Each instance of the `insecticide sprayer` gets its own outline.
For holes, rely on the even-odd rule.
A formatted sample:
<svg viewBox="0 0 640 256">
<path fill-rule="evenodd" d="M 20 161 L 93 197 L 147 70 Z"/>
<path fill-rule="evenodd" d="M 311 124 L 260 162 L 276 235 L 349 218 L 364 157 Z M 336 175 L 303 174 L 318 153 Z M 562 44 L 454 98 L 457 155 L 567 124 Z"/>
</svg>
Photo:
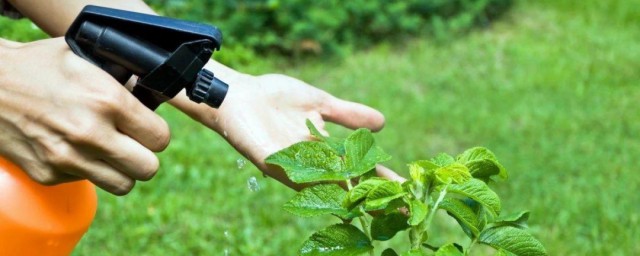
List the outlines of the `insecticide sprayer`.
<svg viewBox="0 0 640 256">
<path fill-rule="evenodd" d="M 65 40 L 75 54 L 98 66 L 124 85 L 134 75 L 138 78 L 132 92 L 144 105 L 153 110 L 162 103 L 172 98 L 184 89 L 191 100 L 217 108 L 222 104 L 229 86 L 216 78 L 212 72 L 203 68 L 215 50 L 219 50 L 222 42 L 222 36 L 219 30 L 213 26 L 168 18 L 95 6 L 86 6 L 66 33 Z M 97 198 L 94 185 L 85 180 L 50 186 L 44 186 L 30 179 L 19 167 L 0 157 L 0 255 L 68 255 L 88 229 L 95 215 L 97 204 Z"/>
</svg>

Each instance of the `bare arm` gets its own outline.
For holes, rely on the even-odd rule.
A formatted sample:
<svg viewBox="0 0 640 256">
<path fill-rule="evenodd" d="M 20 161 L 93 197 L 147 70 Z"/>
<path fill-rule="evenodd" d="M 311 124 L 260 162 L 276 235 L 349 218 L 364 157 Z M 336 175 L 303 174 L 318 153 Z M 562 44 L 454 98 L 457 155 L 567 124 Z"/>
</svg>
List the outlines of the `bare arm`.
<svg viewBox="0 0 640 256">
<path fill-rule="evenodd" d="M 375 131 L 380 130 L 384 124 L 384 117 L 380 112 L 361 104 L 342 100 L 294 78 L 274 74 L 258 76 L 245 75 L 212 60 L 206 67 L 215 72 L 216 76 L 230 85 L 229 91 L 224 103 L 219 109 L 213 109 L 205 105 L 192 103 L 183 92 L 169 102 L 193 118 L 222 135 L 234 147 L 266 174 L 293 188 L 300 188 L 291 182 L 279 168 L 265 164 L 263 159 L 276 151 L 299 141 L 311 139 L 305 125 L 305 120 L 310 119 L 318 128 L 323 129 L 325 120 L 351 128 L 365 127 Z M 45 0 L 13 0 L 15 6 L 52 36 L 62 36 L 73 20 L 85 5 L 90 4 L 155 14 L 144 2 L 135 0 L 101 0 L 67 1 L 61 5 L 59 1 Z M 386 168 L 378 168 L 380 175 L 395 179 L 403 179 Z"/>
</svg>

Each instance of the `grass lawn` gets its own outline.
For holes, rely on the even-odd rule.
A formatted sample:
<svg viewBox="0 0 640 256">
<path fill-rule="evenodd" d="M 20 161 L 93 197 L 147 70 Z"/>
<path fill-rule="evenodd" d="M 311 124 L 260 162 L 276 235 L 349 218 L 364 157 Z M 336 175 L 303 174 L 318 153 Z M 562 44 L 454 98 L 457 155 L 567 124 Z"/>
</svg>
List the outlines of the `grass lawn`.
<svg viewBox="0 0 640 256">
<path fill-rule="evenodd" d="M 385 45 L 359 52 L 338 63 L 317 61 L 291 67 L 268 61 L 248 65 L 240 70 L 258 73 L 277 71 L 301 78 L 340 97 L 362 102 L 380 109 L 387 116 L 387 127 L 375 138 L 394 158 L 387 165 L 406 174 L 405 163 L 441 152 L 456 154 L 471 146 L 482 145 L 492 149 L 511 174 L 510 182 L 497 184 L 496 189 L 502 198 L 504 211 L 531 210 L 531 229 L 553 255 L 640 255 L 640 171 L 637 166 L 640 155 L 640 89 L 640 9 L 638 0 L 584 1 L 521 1 L 499 22 L 451 43 L 439 44 L 421 38 L 401 46 Z M 171 146 L 160 155 L 162 168 L 154 180 L 141 184 L 127 197 L 115 197 L 99 191 L 100 203 L 95 222 L 76 250 L 75 255 L 293 255 L 312 231 L 336 221 L 332 219 L 300 219 L 286 213 L 280 206 L 295 193 L 273 180 L 264 177 L 250 164 L 243 165 L 241 156 L 218 135 L 206 130 L 168 106 L 159 110 L 171 125 L 173 134 Z M 247 181 L 256 176 L 260 189 L 256 191 L 248 189 Z M 346 130 L 333 126 L 329 129 L 336 134 L 345 134 Z M 462 231 L 441 225 L 455 236 Z"/>
</svg>

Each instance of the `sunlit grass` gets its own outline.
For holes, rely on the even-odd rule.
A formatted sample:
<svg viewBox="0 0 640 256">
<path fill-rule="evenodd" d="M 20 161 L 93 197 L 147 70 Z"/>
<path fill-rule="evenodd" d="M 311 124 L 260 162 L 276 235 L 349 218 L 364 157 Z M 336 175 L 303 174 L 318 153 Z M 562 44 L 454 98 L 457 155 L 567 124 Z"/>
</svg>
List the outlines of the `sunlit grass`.
<svg viewBox="0 0 640 256">
<path fill-rule="evenodd" d="M 447 44 L 436 44 L 427 40 L 418 40 L 402 45 L 387 45 L 356 53 L 340 63 L 312 62 L 278 71 L 279 65 L 259 64 L 243 68 L 256 73 L 277 71 L 299 77 L 340 97 L 362 102 L 380 109 L 387 117 L 387 127 L 376 136 L 378 141 L 394 158 L 388 165 L 404 174 L 407 161 L 429 157 L 441 151 L 455 154 L 468 147 L 482 145 L 492 149 L 511 174 L 510 182 L 496 185 L 506 210 L 531 209 L 531 230 L 546 246 L 551 255 L 639 255 L 640 196 L 640 176 L 637 169 L 637 158 L 640 154 L 640 114 L 638 110 L 640 71 L 640 39 L 638 1 L 571 1 L 572 5 L 550 1 L 529 1 L 521 3 L 497 24 Z M 78 255 L 223 255 L 226 249 L 230 255 L 294 255 L 299 245 L 314 230 L 334 220 L 326 219 L 302 220 L 283 211 L 280 206 L 294 193 L 273 180 L 264 178 L 250 165 L 238 170 L 237 161 L 241 157 L 217 135 L 206 130 L 167 106 L 160 111 L 172 125 L 172 145 L 161 155 L 162 169 L 154 180 L 137 186 L 133 194 L 119 198 L 100 192 L 100 208 L 95 223 L 76 251 Z M 256 193 L 247 188 L 247 179 L 256 176 L 261 188 Z M 329 127 L 333 133 L 345 134 L 339 127 Z"/>
</svg>

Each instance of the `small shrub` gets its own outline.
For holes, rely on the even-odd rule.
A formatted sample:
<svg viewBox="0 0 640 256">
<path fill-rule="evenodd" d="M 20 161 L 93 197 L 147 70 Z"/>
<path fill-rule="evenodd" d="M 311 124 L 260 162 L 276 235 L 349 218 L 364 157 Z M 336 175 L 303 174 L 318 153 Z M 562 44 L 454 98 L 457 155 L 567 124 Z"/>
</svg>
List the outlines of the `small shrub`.
<svg viewBox="0 0 640 256">
<path fill-rule="evenodd" d="M 225 45 L 242 45 L 259 53 L 310 54 L 330 54 L 336 52 L 342 45 L 349 44 L 360 48 L 381 41 L 393 41 L 406 36 L 427 34 L 431 34 L 441 38 L 464 31 L 475 25 L 485 25 L 505 11 L 511 5 L 513 0 L 427 0 L 381 1 L 356 0 L 348 1 L 334 0 L 316 1 L 294 0 L 255 0 L 217 1 L 205 0 L 193 1 L 171 0 L 148 0 L 158 11 L 165 15 L 198 21 L 205 21 L 221 28 L 225 37 Z"/>
<path fill-rule="evenodd" d="M 343 223 L 332 225 L 316 232 L 304 242 L 299 251 L 299 255 L 313 255 L 338 256 L 367 254 L 374 255 L 374 241 L 388 241 L 402 231 L 406 231 L 410 249 L 400 254 L 393 248 L 384 248 L 382 256 L 421 256 L 425 255 L 448 256 L 467 256 L 475 244 L 484 244 L 496 248 L 496 255 L 512 255 L 543 256 L 548 254 L 543 245 L 527 231 L 527 222 L 529 215 L 527 211 L 504 215 L 499 196 L 487 186 L 493 179 L 507 179 L 507 173 L 494 154 L 487 149 L 479 147 L 468 149 L 455 158 L 446 154 L 441 154 L 429 160 L 420 160 L 409 164 L 410 179 L 402 183 L 376 177 L 374 167 L 379 163 L 389 160 L 390 156 L 377 146 L 370 131 L 360 128 L 344 139 L 322 136 L 311 123 L 306 121 L 311 133 L 318 141 L 299 142 L 268 157 L 265 162 L 280 166 L 293 182 L 310 184 L 284 205 L 285 210 L 302 217 L 310 217 L 322 215 L 333 215 L 341 219 Z M 463 246 L 456 240 L 434 246 L 428 237 L 444 237 L 429 230 L 439 209 L 445 211 L 456 220 L 471 242 Z M 377 211 L 373 218 L 366 214 L 372 211 Z M 347 190 L 336 183 L 345 182 Z M 351 221 L 358 221 L 360 226 L 352 225 Z"/>
</svg>

